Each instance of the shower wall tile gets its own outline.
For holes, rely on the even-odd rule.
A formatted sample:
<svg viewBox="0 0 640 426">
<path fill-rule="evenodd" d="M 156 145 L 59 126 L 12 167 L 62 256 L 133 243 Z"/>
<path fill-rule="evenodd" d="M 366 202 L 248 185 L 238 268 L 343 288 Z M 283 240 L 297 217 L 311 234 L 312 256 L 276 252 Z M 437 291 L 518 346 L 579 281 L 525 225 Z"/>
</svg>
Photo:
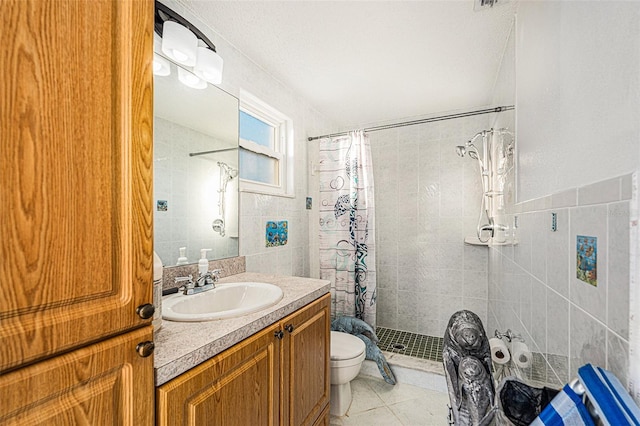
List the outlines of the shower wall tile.
<svg viewBox="0 0 640 426">
<path fill-rule="evenodd" d="M 397 329 L 414 333 L 419 333 L 417 325 L 418 324 L 418 320 L 417 316 L 413 316 L 404 314 L 403 312 L 399 312 L 397 318 L 397 322 L 398 324 Z"/>
<path fill-rule="evenodd" d="M 418 220 L 417 239 L 418 243 L 429 243 L 431 244 L 440 242 L 439 238 L 440 226 L 440 217 L 424 217 L 420 216 Z"/>
<path fill-rule="evenodd" d="M 533 215 L 529 213 L 518 214 L 518 226 L 515 231 L 517 244 L 514 247 L 514 261 L 526 271 L 531 271 L 531 260 L 532 244 L 531 240 L 532 238 L 531 234 L 533 225 Z"/>
<path fill-rule="evenodd" d="M 629 234 L 630 230 L 629 225 L 630 210 L 628 201 L 624 201 L 608 205 L 608 252 L 609 258 L 607 284 L 607 324 L 624 339 L 629 339 L 629 278 Z"/>
<path fill-rule="evenodd" d="M 606 335 L 606 330 L 604 326 L 594 318 L 573 304 L 570 310 L 570 361 L 570 377 L 577 377 L 577 371 L 579 367 L 587 363 L 591 363 L 598 366 L 604 366 L 606 369 L 606 352 L 607 348 Z"/>
<path fill-rule="evenodd" d="M 532 280 L 532 317 L 530 333 L 532 337 L 537 344 L 538 348 L 543 352 L 547 352 L 546 335 L 548 318 L 545 314 L 547 311 L 547 286 L 541 282 L 534 278 Z"/>
<path fill-rule="evenodd" d="M 407 291 L 399 290 L 397 298 L 398 298 L 399 314 L 415 317 L 418 315 L 418 292 L 414 291 Z"/>
<path fill-rule="evenodd" d="M 398 253 L 398 243 L 394 240 L 397 238 L 391 238 L 387 240 L 381 240 L 378 236 L 379 233 L 376 235 L 378 240 L 376 246 L 377 250 L 376 257 L 376 263 L 378 266 L 377 270 L 383 270 L 387 268 L 387 267 L 391 267 L 395 269 L 397 274 L 398 265 L 397 261 Z"/>
<path fill-rule="evenodd" d="M 397 289 L 393 288 L 377 288 L 377 312 L 397 312 L 398 300 L 398 293 Z"/>
<path fill-rule="evenodd" d="M 427 283 L 428 288 L 434 289 L 437 294 L 463 294 L 463 287 L 465 278 L 464 275 L 464 271 L 457 269 L 436 269 L 437 277 L 437 281 Z"/>
<path fill-rule="evenodd" d="M 464 240 L 464 219 L 460 217 L 443 217 L 439 219 L 437 229 L 437 241 L 443 243 L 458 243 Z"/>
<path fill-rule="evenodd" d="M 575 189 L 565 191 L 561 192 L 551 195 L 551 207 L 555 209 L 566 207 L 573 207 L 577 205 L 577 190 Z"/>
<path fill-rule="evenodd" d="M 547 351 L 549 354 L 562 355 L 568 358 L 569 352 L 569 347 L 568 343 L 569 335 L 569 301 L 554 291 L 547 291 L 546 328 Z"/>
<path fill-rule="evenodd" d="M 531 334 L 532 332 L 533 310 L 533 278 L 523 274 L 516 280 L 514 280 L 516 288 L 519 294 L 519 315 L 520 321 L 527 332 Z M 536 320 L 539 316 L 535 315 Z M 514 307 L 515 303 L 512 302 Z"/>
<path fill-rule="evenodd" d="M 620 178 L 614 178 L 586 186 L 578 189 L 578 205 L 600 204 L 618 201 L 620 200 Z"/>
<path fill-rule="evenodd" d="M 533 213 L 532 221 L 531 240 L 531 274 L 543 282 L 547 282 L 547 273 L 546 262 L 548 250 L 547 243 L 547 238 L 551 225 L 551 214 L 546 211 L 542 211 Z"/>
<path fill-rule="evenodd" d="M 399 190 L 399 199 L 397 211 L 397 215 L 401 217 L 407 217 L 418 218 L 418 192 L 403 192 L 401 187 Z M 411 188 L 414 189 L 418 188 Z"/>
<path fill-rule="evenodd" d="M 488 257 L 488 251 L 485 246 L 481 246 L 463 245 L 464 267 L 465 270 L 486 271 L 487 269 Z"/>
<path fill-rule="evenodd" d="M 398 290 L 403 291 L 408 291 L 415 290 L 418 283 L 418 269 L 415 265 L 410 267 L 403 267 L 399 268 L 398 272 L 397 281 Z"/>
<path fill-rule="evenodd" d="M 485 270 L 464 270 L 464 280 L 463 295 L 466 301 L 467 298 L 482 299 L 486 300 L 488 296 L 488 278 Z"/>
<path fill-rule="evenodd" d="M 435 320 L 427 317 L 420 316 L 417 320 L 417 326 L 419 333 L 424 334 L 431 336 L 442 337 L 444 336 L 444 331 L 446 328 L 446 324 L 442 324 L 439 320 Z"/>
<path fill-rule="evenodd" d="M 377 276 L 377 285 L 376 283 L 378 289 L 392 289 L 398 287 L 398 269 L 397 264 L 393 264 L 387 265 L 376 262 L 379 268 L 376 270 Z M 378 251 L 375 257 L 383 256 L 378 247 Z"/>
<path fill-rule="evenodd" d="M 562 384 L 575 377 L 578 368 L 588 362 L 610 369 L 625 385 L 628 375 L 629 258 L 629 201 L 624 197 L 626 176 L 553 195 L 519 205 L 518 245 L 513 248 L 513 262 L 508 246 L 491 247 L 488 264 L 488 314 L 490 322 L 522 333 L 531 349 L 539 351 L 546 366 L 535 366 L 530 376 L 545 376 L 548 384 Z M 598 281 L 596 287 L 576 279 L 576 235 L 594 236 L 598 238 Z M 549 229 L 551 212 L 557 213 L 557 231 L 553 232 Z M 531 263 L 527 262 L 527 250 L 522 248 L 527 235 L 530 239 Z M 576 195 L 582 189 L 582 205 L 576 205 Z M 516 294 L 519 301 L 519 309 L 513 309 Z"/>
<path fill-rule="evenodd" d="M 459 296 L 451 295 L 443 295 L 440 297 L 441 303 L 438 310 L 438 315 L 441 322 L 448 323 L 450 316 L 459 310 L 464 309 L 463 297 Z"/>
<path fill-rule="evenodd" d="M 621 381 L 623 385 L 626 385 L 624 378 L 628 377 L 629 371 L 629 345 L 628 341 L 621 338 L 614 333 L 607 331 L 607 364 L 606 368 L 614 373 Z"/>
<path fill-rule="evenodd" d="M 569 209 L 560 209 L 554 211 L 557 215 L 557 232 L 546 232 L 547 238 L 547 252 L 546 256 L 547 274 L 547 284 L 565 298 L 569 296 L 569 283 L 570 261 L 569 250 L 570 246 L 569 233 Z"/>
<path fill-rule="evenodd" d="M 470 303 L 484 321 L 487 315 L 487 252 L 487 247 L 466 249 L 463 242 L 466 235 L 474 235 L 480 206 L 480 178 L 476 162 L 456 155 L 455 146 L 463 143 L 476 133 L 488 127 L 487 117 L 470 117 L 458 120 L 382 131 L 370 134 L 376 184 L 377 270 L 396 266 L 387 273 L 379 274 L 381 279 L 393 280 L 396 275 L 396 285 L 385 283 L 379 289 L 394 288 L 398 290 L 397 299 L 391 302 L 381 302 L 384 294 L 379 294 L 378 318 L 390 323 L 395 320 L 399 329 L 441 336 L 452 313 L 463 308 L 471 309 Z M 395 242 L 397 248 L 379 248 Z M 414 312 L 413 305 L 415 300 L 419 301 Z M 397 313 L 394 319 L 391 312 Z"/>
<path fill-rule="evenodd" d="M 429 180 L 424 183 L 421 179 L 420 186 L 420 191 L 418 195 L 418 216 L 422 219 L 438 219 L 440 215 L 440 188 L 439 183 Z"/>
</svg>

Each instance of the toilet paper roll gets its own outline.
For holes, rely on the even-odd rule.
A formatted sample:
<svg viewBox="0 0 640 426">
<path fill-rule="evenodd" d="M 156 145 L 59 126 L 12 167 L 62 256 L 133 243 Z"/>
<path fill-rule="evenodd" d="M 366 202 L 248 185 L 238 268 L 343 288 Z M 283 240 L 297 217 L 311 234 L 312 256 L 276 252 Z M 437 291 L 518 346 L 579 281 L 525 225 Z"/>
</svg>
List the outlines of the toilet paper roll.
<svg viewBox="0 0 640 426">
<path fill-rule="evenodd" d="M 500 365 L 508 363 L 511 357 L 508 349 L 505 343 L 501 339 L 497 338 L 491 338 L 489 340 L 491 355 L 493 362 Z"/>
<path fill-rule="evenodd" d="M 532 355 L 529 349 L 525 343 L 521 342 L 513 342 L 512 345 L 511 350 L 513 361 L 519 368 L 526 368 L 530 367 L 532 360 Z"/>
</svg>

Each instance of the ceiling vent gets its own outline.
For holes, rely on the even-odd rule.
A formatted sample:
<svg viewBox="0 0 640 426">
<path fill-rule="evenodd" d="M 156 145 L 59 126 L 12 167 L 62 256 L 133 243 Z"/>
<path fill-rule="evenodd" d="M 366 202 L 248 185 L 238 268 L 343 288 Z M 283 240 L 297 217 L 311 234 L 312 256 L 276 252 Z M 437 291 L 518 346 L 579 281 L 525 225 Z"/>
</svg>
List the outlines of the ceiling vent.
<svg viewBox="0 0 640 426">
<path fill-rule="evenodd" d="M 491 8 L 496 5 L 501 5 L 506 3 L 510 1 L 508 0 L 474 0 L 474 11 L 479 11 Z"/>
</svg>

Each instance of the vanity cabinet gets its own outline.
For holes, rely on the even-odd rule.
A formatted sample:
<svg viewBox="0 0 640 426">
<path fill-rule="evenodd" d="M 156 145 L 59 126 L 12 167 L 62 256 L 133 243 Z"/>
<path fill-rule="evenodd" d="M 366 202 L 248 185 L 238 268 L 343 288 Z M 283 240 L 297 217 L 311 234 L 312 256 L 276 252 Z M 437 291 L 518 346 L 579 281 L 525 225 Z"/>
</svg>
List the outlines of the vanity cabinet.
<svg viewBox="0 0 640 426">
<path fill-rule="evenodd" d="M 328 425 L 329 412 L 330 372 L 329 368 L 330 350 L 330 295 L 327 294 L 283 319 L 248 338 L 158 388 L 156 392 L 156 416 L 159 425 L 227 425 L 231 426 L 254 425 Z"/>
<path fill-rule="evenodd" d="M 282 396 L 282 425 L 313 425 L 328 404 L 330 397 L 330 295 L 328 294 L 313 303 L 282 320 L 280 324 L 285 335 L 281 342 L 283 347 L 282 354 L 283 375 L 280 388 Z"/>
<path fill-rule="evenodd" d="M 138 312 L 138 307 L 152 303 L 152 115 L 153 1 L 149 0 L 1 0 L 0 5 L 0 140 L 0 285 L 0 424 L 153 424 L 153 411 L 147 401 L 153 400 L 153 357 L 141 358 L 136 351 L 139 343 L 153 341 L 148 309 Z"/>
</svg>

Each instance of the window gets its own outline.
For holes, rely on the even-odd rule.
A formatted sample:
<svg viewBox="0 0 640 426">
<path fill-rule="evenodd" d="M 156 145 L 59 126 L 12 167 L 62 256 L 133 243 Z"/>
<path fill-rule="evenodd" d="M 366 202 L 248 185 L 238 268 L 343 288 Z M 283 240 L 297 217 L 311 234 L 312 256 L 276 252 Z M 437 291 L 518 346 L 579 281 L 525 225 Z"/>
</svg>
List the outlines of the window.
<svg viewBox="0 0 640 426">
<path fill-rule="evenodd" d="M 240 174 L 242 191 L 263 193 L 277 195 L 293 196 L 293 133 L 291 120 L 278 111 L 251 95 L 243 91 L 240 96 L 239 134 L 240 138 Z"/>
</svg>

